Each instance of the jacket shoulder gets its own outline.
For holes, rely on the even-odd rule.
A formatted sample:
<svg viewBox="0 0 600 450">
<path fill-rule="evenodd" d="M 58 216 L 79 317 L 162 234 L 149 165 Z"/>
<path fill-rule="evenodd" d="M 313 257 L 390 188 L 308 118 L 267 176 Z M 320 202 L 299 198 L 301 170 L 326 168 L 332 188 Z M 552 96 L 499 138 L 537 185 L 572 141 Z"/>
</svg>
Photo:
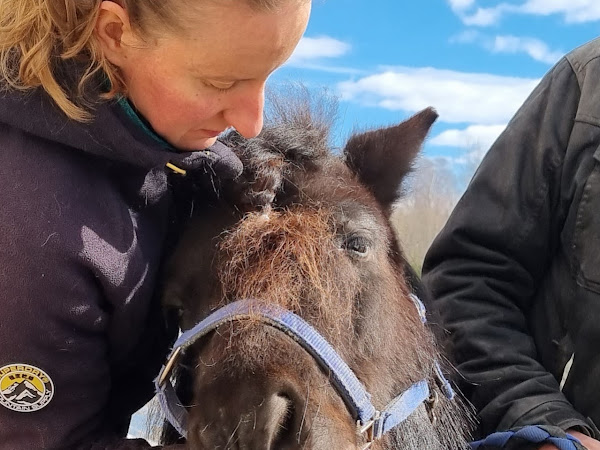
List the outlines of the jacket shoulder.
<svg viewBox="0 0 600 450">
<path fill-rule="evenodd" d="M 587 68 L 590 63 L 594 63 L 598 64 L 598 60 L 600 57 L 600 37 L 579 46 L 565 56 L 577 74 L 585 74 Z"/>
<path fill-rule="evenodd" d="M 565 60 L 568 62 L 576 77 L 580 93 L 580 100 L 575 120 L 597 126 L 600 126 L 600 91 L 598 87 L 600 84 L 600 37 L 593 40 L 575 49 L 565 56 Z"/>
</svg>

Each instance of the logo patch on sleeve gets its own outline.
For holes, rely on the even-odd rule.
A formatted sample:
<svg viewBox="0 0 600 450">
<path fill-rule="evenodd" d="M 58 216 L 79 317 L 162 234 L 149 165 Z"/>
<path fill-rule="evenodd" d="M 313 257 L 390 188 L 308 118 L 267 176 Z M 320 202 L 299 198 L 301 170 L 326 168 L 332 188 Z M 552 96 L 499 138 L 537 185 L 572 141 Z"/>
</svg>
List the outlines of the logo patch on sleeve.
<svg viewBox="0 0 600 450">
<path fill-rule="evenodd" d="M 24 364 L 10 364 L 0 368 L 0 404 L 9 409 L 20 412 L 31 412 L 39 410 L 45 407 L 52 399 L 54 392 L 54 385 L 47 373 L 40 369 L 30 365 Z"/>
</svg>

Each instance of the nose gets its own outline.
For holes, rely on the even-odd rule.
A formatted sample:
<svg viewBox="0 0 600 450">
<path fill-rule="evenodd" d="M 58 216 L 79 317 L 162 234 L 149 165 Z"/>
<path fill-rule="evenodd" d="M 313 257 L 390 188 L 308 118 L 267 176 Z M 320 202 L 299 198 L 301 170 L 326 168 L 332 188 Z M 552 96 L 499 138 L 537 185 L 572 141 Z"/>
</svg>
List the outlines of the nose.
<svg viewBox="0 0 600 450">
<path fill-rule="evenodd" d="M 245 89 L 241 91 L 239 95 L 232 99 L 230 107 L 224 111 L 224 117 L 228 124 L 236 129 L 244 138 L 251 138 L 257 136 L 262 129 L 263 125 L 264 101 L 264 90 L 265 86 L 262 82 L 260 85 L 250 85 Z"/>
</svg>

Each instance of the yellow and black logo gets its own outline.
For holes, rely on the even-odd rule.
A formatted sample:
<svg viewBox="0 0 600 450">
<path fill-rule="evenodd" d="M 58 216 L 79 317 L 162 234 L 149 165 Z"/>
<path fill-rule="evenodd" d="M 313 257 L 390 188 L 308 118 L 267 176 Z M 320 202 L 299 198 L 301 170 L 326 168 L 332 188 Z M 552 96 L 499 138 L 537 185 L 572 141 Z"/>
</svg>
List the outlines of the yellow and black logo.
<svg viewBox="0 0 600 450">
<path fill-rule="evenodd" d="M 20 412 L 31 412 L 39 410 L 46 406 L 52 399 L 54 392 L 54 386 L 52 381 L 48 375 L 42 370 L 30 365 L 24 364 L 11 364 L 0 368 L 0 404 L 9 409 Z"/>
</svg>

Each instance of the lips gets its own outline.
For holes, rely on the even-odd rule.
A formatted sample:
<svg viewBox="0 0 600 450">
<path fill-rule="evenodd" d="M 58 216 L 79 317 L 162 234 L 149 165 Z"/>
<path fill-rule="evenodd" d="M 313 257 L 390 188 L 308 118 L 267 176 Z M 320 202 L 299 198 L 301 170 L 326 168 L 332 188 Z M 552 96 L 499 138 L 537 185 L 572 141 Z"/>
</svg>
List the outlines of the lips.
<svg viewBox="0 0 600 450">
<path fill-rule="evenodd" d="M 198 130 L 198 132 L 203 134 L 204 135 L 208 138 L 211 138 L 219 136 L 222 132 L 223 131 L 209 130 L 205 129 L 202 129 Z"/>
</svg>

